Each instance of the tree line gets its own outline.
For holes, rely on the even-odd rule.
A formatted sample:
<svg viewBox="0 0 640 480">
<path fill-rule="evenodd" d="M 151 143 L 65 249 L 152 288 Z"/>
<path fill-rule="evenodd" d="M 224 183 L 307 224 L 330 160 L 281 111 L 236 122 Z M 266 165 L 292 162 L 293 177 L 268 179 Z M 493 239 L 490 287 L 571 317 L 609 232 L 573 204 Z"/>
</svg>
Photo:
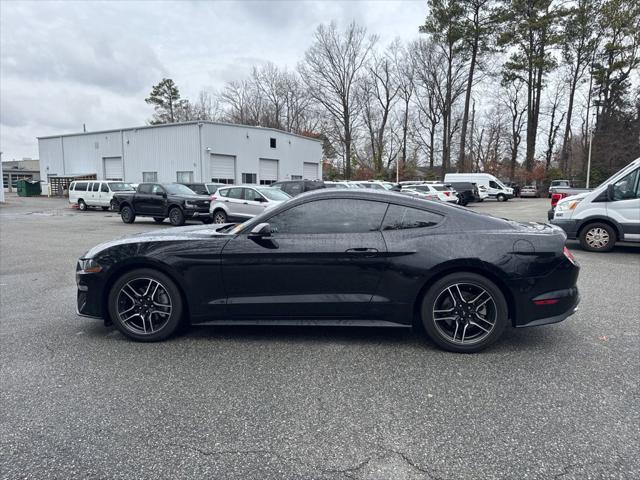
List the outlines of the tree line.
<svg viewBox="0 0 640 480">
<path fill-rule="evenodd" d="M 398 40 L 382 46 L 379 38 L 354 22 L 342 30 L 334 23 L 318 25 L 312 43 L 293 72 L 269 62 L 254 66 L 249 77 L 228 83 L 218 92 L 202 90 L 195 101 L 181 98 L 178 88 L 171 79 L 163 79 L 145 100 L 156 108 L 151 123 L 209 120 L 275 128 L 323 139 L 328 177 L 345 178 L 442 178 L 446 172 L 490 172 L 512 181 L 531 183 L 565 177 L 584 184 L 589 149 L 592 157 L 592 184 L 596 184 L 640 154 L 640 1 L 631 0 L 429 0 L 426 21 L 415 28 L 421 33 L 416 40 L 404 43 Z"/>
</svg>

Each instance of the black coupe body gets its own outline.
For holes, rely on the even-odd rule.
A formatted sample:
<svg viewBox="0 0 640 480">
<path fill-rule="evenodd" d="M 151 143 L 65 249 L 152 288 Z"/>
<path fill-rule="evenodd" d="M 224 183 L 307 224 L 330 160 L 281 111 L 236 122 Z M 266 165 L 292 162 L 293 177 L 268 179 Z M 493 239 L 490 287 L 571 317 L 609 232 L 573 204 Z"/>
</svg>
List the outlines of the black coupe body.
<svg viewBox="0 0 640 480">
<path fill-rule="evenodd" d="M 77 264 L 77 308 L 80 315 L 100 318 L 115 325 L 130 338 L 146 341 L 161 340 L 172 334 L 183 321 L 192 324 L 328 324 L 410 326 L 421 323 L 431 338 L 444 349 L 466 352 L 480 350 L 496 340 L 506 326 L 523 327 L 559 322 L 575 312 L 579 297 L 576 285 L 579 268 L 564 246 L 566 236 L 559 228 L 544 224 L 524 224 L 479 214 L 464 208 L 385 192 L 349 190 L 321 190 L 301 195 L 241 225 L 207 225 L 155 231 L 102 244 L 88 251 Z"/>
</svg>

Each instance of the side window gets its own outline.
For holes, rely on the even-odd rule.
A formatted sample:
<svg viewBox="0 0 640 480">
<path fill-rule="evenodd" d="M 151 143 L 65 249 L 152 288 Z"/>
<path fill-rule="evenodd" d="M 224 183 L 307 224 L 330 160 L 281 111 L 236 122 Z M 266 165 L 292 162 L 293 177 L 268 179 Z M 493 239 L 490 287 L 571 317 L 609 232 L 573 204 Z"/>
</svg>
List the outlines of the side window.
<svg viewBox="0 0 640 480">
<path fill-rule="evenodd" d="M 295 196 L 303 192 L 302 182 L 294 182 L 289 184 L 285 185 L 285 192 L 291 194 L 289 195 Z"/>
<path fill-rule="evenodd" d="M 250 188 L 245 188 L 245 194 L 244 196 L 245 200 L 252 201 L 259 201 L 262 199 L 262 195 L 254 190 Z"/>
<path fill-rule="evenodd" d="M 75 191 L 76 186 L 76 182 L 72 182 L 69 188 L 69 191 Z"/>
<path fill-rule="evenodd" d="M 102 182 L 100 191 L 104 193 L 108 193 L 109 192 L 109 188 L 107 184 Z"/>
<path fill-rule="evenodd" d="M 217 194 L 223 197 L 227 197 L 229 193 L 229 189 L 220 189 Z"/>
<path fill-rule="evenodd" d="M 243 199 L 244 195 L 243 190 L 243 188 L 232 188 L 226 191 L 229 193 L 226 195 L 228 198 L 237 199 Z"/>
<path fill-rule="evenodd" d="M 152 187 L 151 193 L 154 194 L 165 193 L 165 192 L 164 188 L 160 185 L 156 184 L 155 183 Z"/>
<path fill-rule="evenodd" d="M 94 183 L 93 186 L 93 190 L 94 192 L 98 192 L 100 187 L 100 183 Z"/>
<path fill-rule="evenodd" d="M 145 194 L 150 194 L 152 189 L 152 185 L 150 184 L 140 184 L 138 188 L 138 193 Z"/>
<path fill-rule="evenodd" d="M 391 204 L 385 216 L 382 229 L 386 231 L 391 230 L 400 230 L 422 228 L 432 227 L 442 220 L 444 216 L 430 212 L 409 207 L 401 206 Z"/>
<path fill-rule="evenodd" d="M 500 189 L 499 185 L 495 182 L 493 181 L 489 181 L 489 186 L 492 188 L 496 189 Z"/>
<path fill-rule="evenodd" d="M 87 183 L 85 182 L 78 182 L 80 183 L 76 183 L 76 186 L 75 191 L 86 191 L 87 189 Z"/>
<path fill-rule="evenodd" d="M 636 169 L 635 171 L 630 173 L 618 181 L 614 185 L 614 196 L 613 200 L 615 201 L 639 198 L 638 189 L 638 177 L 640 169 Z"/>
<path fill-rule="evenodd" d="M 270 218 L 269 222 L 274 232 L 290 234 L 358 233 L 370 232 L 379 230 L 381 222 L 387 207 L 386 203 L 362 200 L 328 199 L 324 200 L 317 200 L 293 207 Z"/>
</svg>

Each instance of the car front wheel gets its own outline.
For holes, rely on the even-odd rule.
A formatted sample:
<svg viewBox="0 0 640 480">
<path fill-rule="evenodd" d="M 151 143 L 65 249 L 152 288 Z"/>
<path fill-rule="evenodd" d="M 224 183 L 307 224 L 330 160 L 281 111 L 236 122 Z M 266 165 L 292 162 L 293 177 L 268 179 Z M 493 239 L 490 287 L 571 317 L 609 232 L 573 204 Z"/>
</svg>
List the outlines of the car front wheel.
<svg viewBox="0 0 640 480">
<path fill-rule="evenodd" d="M 183 305 L 180 293 L 174 282 L 167 275 L 152 269 L 136 269 L 125 274 L 116 281 L 110 291 L 108 299 L 108 306 L 110 318 L 116 327 L 127 337 L 134 340 L 148 342 L 164 340 L 174 333 L 179 327 L 183 311 Z"/>
<path fill-rule="evenodd" d="M 423 298 L 421 312 L 423 324 L 428 335 L 439 347 L 453 352 L 470 353 L 480 351 L 493 343 L 500 337 L 508 322 L 508 308 L 503 294 L 495 284 L 483 276 L 468 272 L 460 272 L 445 276 L 434 284 Z"/>
<path fill-rule="evenodd" d="M 78 207 L 80 211 L 86 211 L 88 207 L 84 200 L 80 199 L 79 201 L 78 199 Z"/>
<path fill-rule="evenodd" d="M 583 228 L 579 236 L 580 244 L 585 250 L 597 252 L 607 252 L 613 249 L 616 241 L 616 233 L 610 225 L 603 223 L 592 223 Z"/>
<path fill-rule="evenodd" d="M 503 202 L 507 200 L 507 198 L 506 196 L 502 194 L 498 194 L 497 196 L 497 200 L 501 202 Z"/>
<path fill-rule="evenodd" d="M 177 207 L 173 207 L 169 212 L 169 218 L 171 225 L 176 226 L 181 226 L 185 224 L 185 218 L 183 213 L 181 209 Z"/>
</svg>

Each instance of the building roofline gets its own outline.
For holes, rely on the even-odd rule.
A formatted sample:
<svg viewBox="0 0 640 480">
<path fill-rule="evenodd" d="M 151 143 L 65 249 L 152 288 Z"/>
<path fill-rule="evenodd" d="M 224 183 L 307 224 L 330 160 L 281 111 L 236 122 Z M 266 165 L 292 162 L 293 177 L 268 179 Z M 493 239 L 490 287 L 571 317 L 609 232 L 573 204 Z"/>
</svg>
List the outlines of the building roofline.
<svg viewBox="0 0 640 480">
<path fill-rule="evenodd" d="M 204 124 L 217 125 L 271 131 L 304 139 L 322 143 L 322 140 L 314 138 L 269 127 L 253 126 L 223 122 L 205 121 L 190 121 L 188 122 L 181 122 L 164 124 L 150 125 L 103 130 L 87 132 L 81 132 L 57 135 L 42 136 L 36 137 L 39 140 L 66 137 L 90 135 L 128 131 L 175 126 L 182 126 Z"/>
</svg>

